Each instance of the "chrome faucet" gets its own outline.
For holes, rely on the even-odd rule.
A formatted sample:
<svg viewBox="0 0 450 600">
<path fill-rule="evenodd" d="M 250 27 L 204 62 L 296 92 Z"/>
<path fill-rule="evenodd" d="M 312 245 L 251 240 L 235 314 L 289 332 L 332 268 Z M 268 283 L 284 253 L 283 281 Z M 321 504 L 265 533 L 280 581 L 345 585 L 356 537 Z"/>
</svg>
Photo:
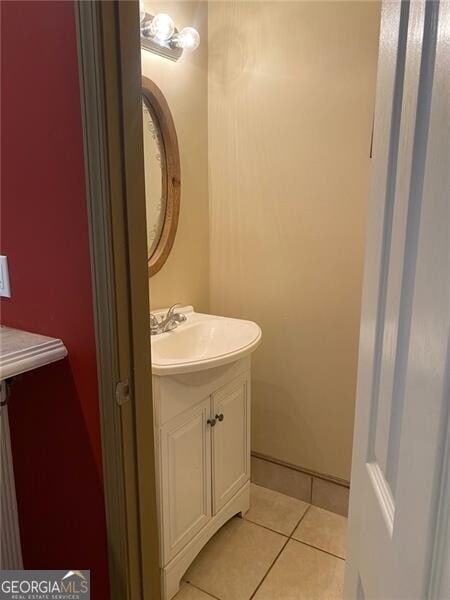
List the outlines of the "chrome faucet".
<svg viewBox="0 0 450 600">
<path fill-rule="evenodd" d="M 176 328 L 180 323 L 185 322 L 187 318 L 185 314 L 181 313 L 175 312 L 175 309 L 182 305 L 177 303 L 171 306 L 168 311 L 163 317 L 159 318 L 154 314 L 150 313 L 150 331 L 151 335 L 156 335 L 170 331 Z"/>
</svg>

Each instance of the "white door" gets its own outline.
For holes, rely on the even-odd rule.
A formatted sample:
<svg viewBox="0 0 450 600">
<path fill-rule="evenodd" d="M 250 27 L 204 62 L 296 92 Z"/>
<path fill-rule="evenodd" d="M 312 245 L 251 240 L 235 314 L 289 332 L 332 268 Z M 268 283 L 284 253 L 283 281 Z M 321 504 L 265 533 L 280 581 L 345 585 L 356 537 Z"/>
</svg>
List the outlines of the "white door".
<svg viewBox="0 0 450 600">
<path fill-rule="evenodd" d="M 206 400 L 171 420 L 161 430 L 161 466 L 162 488 L 163 556 L 165 564 L 193 537 L 204 527 L 211 517 L 211 428 L 207 422 L 210 417 L 211 404 L 209 396 Z"/>
<path fill-rule="evenodd" d="M 217 420 L 213 430 L 213 501 L 215 514 L 241 488 L 250 476 L 250 391 L 249 374 L 245 374 L 224 387 L 212 396 L 213 417 Z"/>
<path fill-rule="evenodd" d="M 450 226 L 450 2 L 385 2 L 382 15 L 374 138 L 374 154 L 366 256 L 360 341 L 357 402 L 349 520 L 348 555 L 346 570 L 345 595 L 346 600 L 449 599 L 449 426 Z"/>
</svg>

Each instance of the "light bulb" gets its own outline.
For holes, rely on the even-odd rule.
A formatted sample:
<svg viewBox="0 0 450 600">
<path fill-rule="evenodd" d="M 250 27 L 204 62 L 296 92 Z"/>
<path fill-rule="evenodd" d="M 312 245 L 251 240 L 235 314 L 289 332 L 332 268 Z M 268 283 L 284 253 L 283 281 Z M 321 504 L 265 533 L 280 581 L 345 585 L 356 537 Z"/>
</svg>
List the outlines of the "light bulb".
<svg viewBox="0 0 450 600">
<path fill-rule="evenodd" d="M 141 26 L 144 20 L 145 20 L 146 12 L 144 4 L 144 0 L 140 0 L 139 4 L 140 6 L 140 20 Z"/>
<path fill-rule="evenodd" d="M 200 36 L 198 32 L 195 28 L 189 27 L 184 27 L 179 33 L 176 37 L 176 45 L 184 50 L 191 51 L 197 49 L 200 43 Z"/>
<path fill-rule="evenodd" d="M 170 16 L 164 13 L 160 13 L 155 15 L 151 22 L 149 30 L 150 35 L 158 40 L 158 41 L 163 42 L 169 40 L 173 36 L 175 29 L 174 23 Z"/>
</svg>

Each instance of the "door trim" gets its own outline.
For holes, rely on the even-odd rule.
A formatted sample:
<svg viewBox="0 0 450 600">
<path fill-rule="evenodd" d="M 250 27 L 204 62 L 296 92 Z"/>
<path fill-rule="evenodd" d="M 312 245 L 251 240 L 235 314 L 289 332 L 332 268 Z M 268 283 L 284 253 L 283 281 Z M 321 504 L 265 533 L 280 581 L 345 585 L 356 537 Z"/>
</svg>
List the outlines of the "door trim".
<svg viewBox="0 0 450 600">
<path fill-rule="evenodd" d="M 138 2 L 75 2 L 85 158 L 85 168 L 94 304 L 106 519 L 111 599 L 154 600 L 161 597 L 156 504 L 156 491 L 150 357 L 149 310 L 146 245 L 144 176 L 142 138 L 141 86 Z M 119 404 L 116 398 L 117 383 L 129 379 L 131 398 Z"/>
</svg>

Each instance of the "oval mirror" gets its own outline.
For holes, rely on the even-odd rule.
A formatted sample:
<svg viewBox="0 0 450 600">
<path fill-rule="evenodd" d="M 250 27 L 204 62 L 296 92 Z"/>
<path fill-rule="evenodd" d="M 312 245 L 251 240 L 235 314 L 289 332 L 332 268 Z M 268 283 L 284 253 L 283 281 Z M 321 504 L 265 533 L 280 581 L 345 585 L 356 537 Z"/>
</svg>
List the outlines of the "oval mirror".
<svg viewBox="0 0 450 600">
<path fill-rule="evenodd" d="M 163 267 L 173 245 L 177 229 L 180 203 L 180 163 L 177 136 L 172 116 L 167 103 L 160 89 L 149 78 L 143 77 L 142 82 L 143 137 L 144 157 L 146 210 L 147 226 L 147 240 L 149 276 L 156 274 Z"/>
</svg>

